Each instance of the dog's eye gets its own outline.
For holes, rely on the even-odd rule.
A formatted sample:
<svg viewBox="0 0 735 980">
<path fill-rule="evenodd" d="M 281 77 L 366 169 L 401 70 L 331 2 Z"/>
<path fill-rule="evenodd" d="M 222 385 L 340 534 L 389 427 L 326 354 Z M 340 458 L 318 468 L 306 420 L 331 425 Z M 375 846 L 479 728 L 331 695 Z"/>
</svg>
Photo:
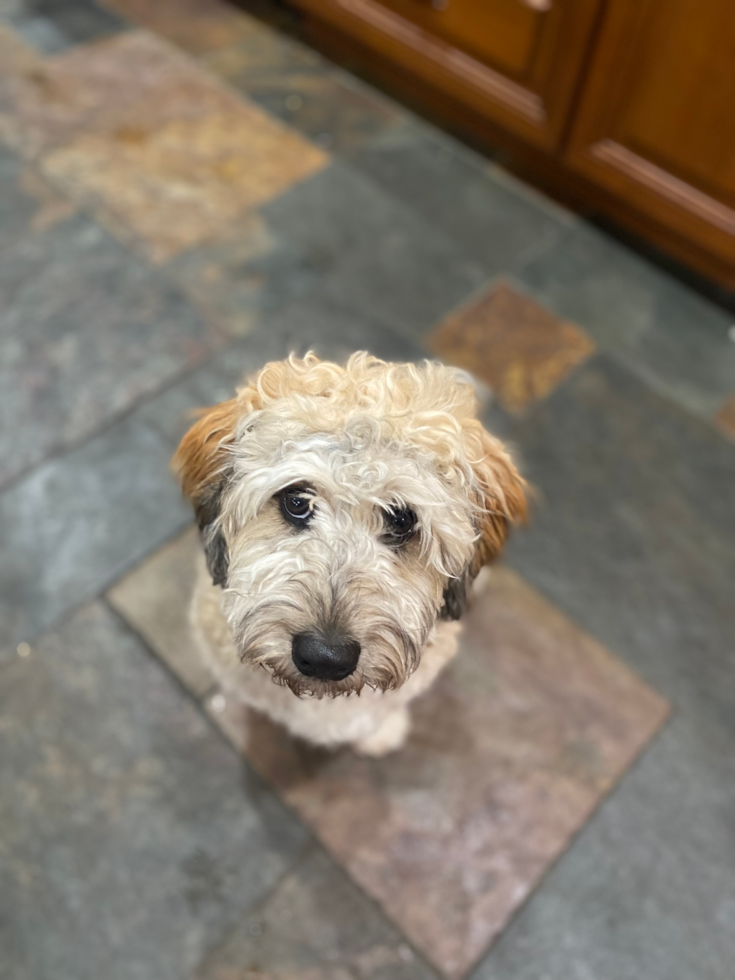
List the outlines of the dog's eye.
<svg viewBox="0 0 735 980">
<path fill-rule="evenodd" d="M 416 528 L 417 520 L 415 513 L 410 508 L 396 508 L 398 507 L 384 510 L 384 519 L 387 535 L 391 543 L 403 543 L 413 536 Z"/>
<path fill-rule="evenodd" d="M 296 525 L 304 525 L 313 515 L 314 496 L 308 489 L 301 488 L 287 488 L 280 494 L 280 506 L 283 517 L 290 523 Z"/>
</svg>

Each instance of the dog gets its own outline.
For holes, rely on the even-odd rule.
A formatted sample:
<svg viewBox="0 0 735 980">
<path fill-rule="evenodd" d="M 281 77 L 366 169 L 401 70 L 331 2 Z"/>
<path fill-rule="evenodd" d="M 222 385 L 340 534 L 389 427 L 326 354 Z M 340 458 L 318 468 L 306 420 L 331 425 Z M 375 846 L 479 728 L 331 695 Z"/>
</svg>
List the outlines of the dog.
<svg viewBox="0 0 735 980">
<path fill-rule="evenodd" d="M 511 527 L 526 517 L 526 485 L 506 448 L 477 421 L 474 389 L 456 370 L 434 362 L 397 364 L 356 352 L 343 367 L 310 354 L 268 364 L 230 400 L 206 410 L 183 437 L 172 463 L 196 514 L 205 556 L 192 604 L 192 618 L 199 643 L 224 693 L 273 718 L 296 736 L 321 746 L 351 745 L 356 751 L 377 757 L 402 746 L 410 726 L 408 707 L 456 654 L 459 623 L 474 579 L 501 551 Z"/>
</svg>

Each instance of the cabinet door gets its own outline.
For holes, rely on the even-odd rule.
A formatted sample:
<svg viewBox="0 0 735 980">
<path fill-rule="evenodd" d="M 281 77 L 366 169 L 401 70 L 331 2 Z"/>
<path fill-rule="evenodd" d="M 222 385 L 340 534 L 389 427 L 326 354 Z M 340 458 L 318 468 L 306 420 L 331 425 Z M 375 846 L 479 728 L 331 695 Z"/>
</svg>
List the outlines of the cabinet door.
<svg viewBox="0 0 735 980">
<path fill-rule="evenodd" d="M 731 0 L 609 0 L 566 156 L 571 166 L 626 200 L 658 224 L 731 266 L 735 261 L 735 3 Z"/>
<path fill-rule="evenodd" d="M 360 43 L 382 58 L 388 59 L 438 90 L 447 93 L 537 146 L 553 149 L 559 145 L 571 101 L 601 0 L 408 0 L 291 0 L 294 4 L 358 39 Z"/>
</svg>

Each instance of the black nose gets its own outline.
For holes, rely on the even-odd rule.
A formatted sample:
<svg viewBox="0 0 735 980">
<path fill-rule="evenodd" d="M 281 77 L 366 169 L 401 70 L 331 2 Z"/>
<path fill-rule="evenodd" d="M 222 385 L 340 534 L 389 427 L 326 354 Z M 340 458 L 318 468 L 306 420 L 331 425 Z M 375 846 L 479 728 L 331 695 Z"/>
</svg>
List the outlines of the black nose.
<svg viewBox="0 0 735 980">
<path fill-rule="evenodd" d="M 343 637 L 337 638 L 311 633 L 301 633 L 294 636 L 292 643 L 292 659 L 297 668 L 303 675 L 327 681 L 339 681 L 354 673 L 360 654 L 360 644 L 355 640 Z"/>
</svg>

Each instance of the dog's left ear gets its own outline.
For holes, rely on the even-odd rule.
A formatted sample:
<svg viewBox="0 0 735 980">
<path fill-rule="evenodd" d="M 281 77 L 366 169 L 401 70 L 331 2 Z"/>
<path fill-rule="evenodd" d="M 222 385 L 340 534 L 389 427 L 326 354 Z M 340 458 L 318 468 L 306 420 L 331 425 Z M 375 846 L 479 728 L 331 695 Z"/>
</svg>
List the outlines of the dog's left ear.
<svg viewBox="0 0 735 980">
<path fill-rule="evenodd" d="M 463 423 L 464 447 L 474 475 L 474 502 L 477 507 L 477 526 L 479 534 L 472 559 L 463 577 L 451 580 L 444 592 L 444 603 L 441 614 L 444 619 L 459 619 L 464 612 L 468 590 L 483 567 L 493 561 L 500 555 L 512 526 L 527 520 L 526 482 L 519 473 L 510 455 L 501 442 L 485 430 L 479 421 L 472 419 Z"/>
<path fill-rule="evenodd" d="M 214 584 L 226 587 L 229 562 L 227 546 L 220 522 L 222 496 L 227 486 L 230 473 L 229 449 L 234 441 L 239 419 L 256 408 L 257 392 L 252 387 L 240 390 L 237 397 L 206 410 L 183 438 L 172 460 L 172 468 L 179 478 L 185 495 L 192 503 L 202 538 L 208 567 Z"/>
</svg>

